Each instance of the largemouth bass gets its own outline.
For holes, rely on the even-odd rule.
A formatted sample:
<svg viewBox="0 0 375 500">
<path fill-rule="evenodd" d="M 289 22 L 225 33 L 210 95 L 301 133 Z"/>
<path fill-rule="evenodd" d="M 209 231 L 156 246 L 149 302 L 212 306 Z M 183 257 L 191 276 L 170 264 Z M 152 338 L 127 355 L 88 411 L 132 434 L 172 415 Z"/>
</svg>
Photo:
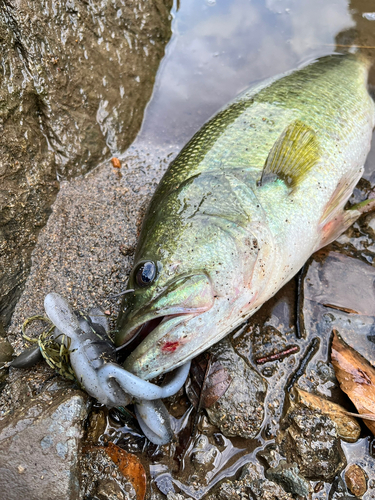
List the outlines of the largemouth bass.
<svg viewBox="0 0 375 500">
<path fill-rule="evenodd" d="M 176 368 L 217 342 L 243 322 L 295 275 L 312 253 L 334 240 L 360 216 L 361 208 L 343 209 L 362 173 L 375 121 L 374 104 L 367 90 L 368 63 L 359 55 L 332 55 L 318 60 L 300 69 L 264 82 L 240 95 L 202 127 L 169 166 L 154 195 L 144 221 L 128 286 L 135 291 L 125 296 L 116 342 L 132 351 L 123 367 L 142 378 L 149 379 Z"/>
</svg>

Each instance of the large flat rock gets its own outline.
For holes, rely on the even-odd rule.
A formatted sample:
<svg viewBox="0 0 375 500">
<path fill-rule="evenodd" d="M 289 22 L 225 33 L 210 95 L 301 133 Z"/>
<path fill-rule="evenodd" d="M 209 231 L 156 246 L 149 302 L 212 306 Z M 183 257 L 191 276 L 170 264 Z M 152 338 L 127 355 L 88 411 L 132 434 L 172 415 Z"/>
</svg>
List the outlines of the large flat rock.
<svg viewBox="0 0 375 500">
<path fill-rule="evenodd" d="M 56 389 L 56 383 L 47 391 L 32 400 L 22 409 L 14 413 L 10 413 L 0 421 L 0 498 L 5 500 L 39 500 L 43 499 L 54 500 L 76 500 L 80 498 L 78 478 L 78 453 L 82 432 L 82 424 L 87 416 L 87 397 L 80 391 L 61 387 Z"/>
</svg>

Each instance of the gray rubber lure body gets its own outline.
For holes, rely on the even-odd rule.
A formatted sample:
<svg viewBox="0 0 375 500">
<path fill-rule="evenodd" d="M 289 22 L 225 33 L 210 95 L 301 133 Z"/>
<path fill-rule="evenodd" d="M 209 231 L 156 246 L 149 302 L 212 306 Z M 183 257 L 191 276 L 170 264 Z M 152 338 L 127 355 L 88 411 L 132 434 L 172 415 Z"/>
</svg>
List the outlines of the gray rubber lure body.
<svg viewBox="0 0 375 500">
<path fill-rule="evenodd" d="M 56 340 L 61 342 L 64 338 L 65 345 L 70 349 L 70 362 L 77 379 L 89 395 L 93 396 L 101 403 L 111 407 L 116 406 L 126 406 L 130 403 L 134 402 L 139 423 L 147 438 L 155 444 L 165 444 L 171 440 L 173 436 L 170 423 L 170 417 L 161 399 L 175 394 L 183 385 L 188 375 L 190 367 L 190 362 L 178 368 L 164 385 L 160 386 L 146 381 L 129 372 L 116 363 L 115 347 L 107 335 L 108 325 L 105 316 L 97 309 L 90 311 L 88 317 L 81 315 L 77 316 L 69 304 L 62 296 L 54 292 L 47 295 L 44 302 L 46 314 L 56 327 L 53 334 Z"/>
<path fill-rule="evenodd" d="M 24 350 L 14 359 L 9 363 L 9 366 L 15 368 L 29 368 L 31 367 L 43 359 L 42 353 L 41 352 L 39 346 L 35 346 L 37 347 L 32 347 Z"/>
</svg>

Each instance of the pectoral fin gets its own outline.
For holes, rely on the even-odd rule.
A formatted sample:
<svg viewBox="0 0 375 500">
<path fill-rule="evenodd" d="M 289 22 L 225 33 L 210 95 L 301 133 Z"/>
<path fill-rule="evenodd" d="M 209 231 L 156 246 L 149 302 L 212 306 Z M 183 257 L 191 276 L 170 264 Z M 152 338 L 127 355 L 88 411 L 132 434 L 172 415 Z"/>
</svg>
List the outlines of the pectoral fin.
<svg viewBox="0 0 375 500">
<path fill-rule="evenodd" d="M 258 185 L 261 186 L 279 179 L 283 180 L 287 186 L 293 189 L 299 184 L 311 169 L 320 159 L 320 152 L 319 143 L 315 133 L 309 126 L 298 120 L 296 120 L 285 129 L 270 151 Z"/>
</svg>

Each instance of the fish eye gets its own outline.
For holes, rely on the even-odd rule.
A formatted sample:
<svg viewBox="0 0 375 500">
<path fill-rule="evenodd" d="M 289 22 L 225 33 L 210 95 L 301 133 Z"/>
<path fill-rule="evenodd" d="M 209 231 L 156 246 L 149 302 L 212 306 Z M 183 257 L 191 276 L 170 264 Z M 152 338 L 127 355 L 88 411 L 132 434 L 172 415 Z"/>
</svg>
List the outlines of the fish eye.
<svg viewBox="0 0 375 500">
<path fill-rule="evenodd" d="M 138 268 L 135 274 L 135 280 L 138 286 L 143 287 L 149 286 L 154 280 L 156 276 L 156 267 L 155 263 L 151 261 L 148 261 L 141 264 Z"/>
</svg>

